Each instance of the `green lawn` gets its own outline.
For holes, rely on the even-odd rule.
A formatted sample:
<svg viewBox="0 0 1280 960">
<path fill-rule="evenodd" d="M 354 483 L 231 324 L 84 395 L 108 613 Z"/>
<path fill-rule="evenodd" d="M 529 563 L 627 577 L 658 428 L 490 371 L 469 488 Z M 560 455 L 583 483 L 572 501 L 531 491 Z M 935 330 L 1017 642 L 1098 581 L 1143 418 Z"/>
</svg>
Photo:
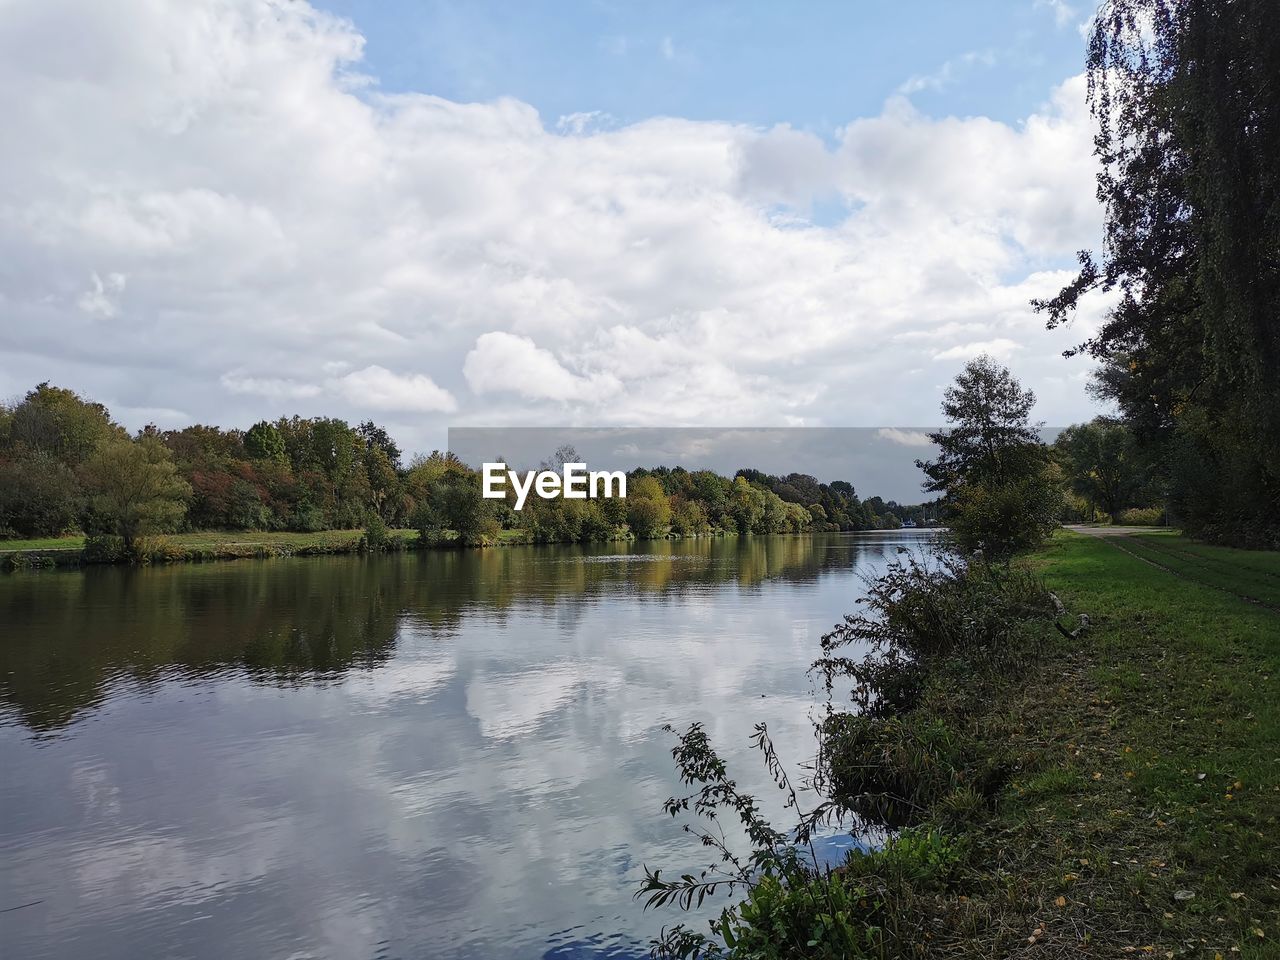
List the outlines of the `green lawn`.
<svg viewBox="0 0 1280 960">
<path fill-rule="evenodd" d="M 1280 613 L 1233 595 L 1279 597 L 1274 581 L 1280 555 L 1199 546 L 1180 537 L 1150 536 L 1113 541 L 1063 533 L 1037 558 L 1045 579 L 1073 614 L 1088 613 L 1093 625 L 1081 642 L 1058 642 L 1009 708 L 1009 743 L 1025 757 L 1025 769 L 1002 798 L 999 815 L 984 833 L 992 857 L 1044 905 L 1039 944 L 1081 947 L 1082 932 L 1090 932 L 1101 956 L 1126 949 L 1163 956 L 1280 957 Z"/>
</svg>

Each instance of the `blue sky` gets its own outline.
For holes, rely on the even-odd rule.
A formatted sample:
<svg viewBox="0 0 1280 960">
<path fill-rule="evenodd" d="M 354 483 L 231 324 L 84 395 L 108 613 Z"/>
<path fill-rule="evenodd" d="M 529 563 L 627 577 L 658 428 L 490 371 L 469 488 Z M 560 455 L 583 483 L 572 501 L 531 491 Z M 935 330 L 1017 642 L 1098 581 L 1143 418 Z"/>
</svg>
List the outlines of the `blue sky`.
<svg viewBox="0 0 1280 960">
<path fill-rule="evenodd" d="M 772 126 L 781 122 L 828 137 L 853 117 L 876 113 L 885 99 L 914 78 L 929 78 L 913 100 L 923 112 L 1018 121 L 1042 102 L 1050 86 L 1083 69 L 1084 44 L 1077 26 L 1084 16 L 1068 7 L 1025 0 L 857 0 L 853 2 L 548 2 L 405 0 L 328 0 L 320 6 L 352 20 L 366 38 L 366 66 L 386 91 L 424 91 L 457 101 L 483 101 L 510 95 L 535 106 L 549 126 L 563 115 L 600 111 L 625 124 L 661 115 Z"/>
</svg>

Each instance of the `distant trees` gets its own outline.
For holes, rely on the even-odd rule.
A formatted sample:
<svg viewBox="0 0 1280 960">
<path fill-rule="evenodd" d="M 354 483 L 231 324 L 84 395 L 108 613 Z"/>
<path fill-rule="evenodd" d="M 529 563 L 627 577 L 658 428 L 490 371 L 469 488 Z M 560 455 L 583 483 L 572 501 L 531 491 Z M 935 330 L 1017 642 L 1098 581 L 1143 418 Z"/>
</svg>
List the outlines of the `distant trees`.
<svg viewBox="0 0 1280 960">
<path fill-rule="evenodd" d="M 638 477 L 629 483 L 626 501 L 627 511 L 627 521 L 631 529 L 638 537 L 649 538 L 665 533 L 671 519 L 671 505 L 666 493 L 658 479 L 652 475 Z"/>
<path fill-rule="evenodd" d="M 1054 452 L 1063 470 L 1070 490 L 1086 502 L 1107 514 L 1113 522 L 1119 522 L 1120 513 L 1128 507 L 1139 506 L 1142 492 L 1147 485 L 1147 469 L 1133 433 L 1122 421 L 1099 417 L 1087 423 L 1067 427 L 1054 442 Z"/>
<path fill-rule="evenodd" d="M 490 543 L 505 528 L 517 539 L 545 542 L 597 541 L 624 537 L 690 537 L 724 533 L 760 534 L 895 527 L 922 510 L 872 498 L 863 504 L 848 481 L 823 482 L 798 472 L 779 477 L 746 468 L 729 478 L 710 471 L 661 466 L 630 471 L 627 498 L 529 500 L 518 513 L 508 501 L 483 498 L 478 473 L 451 453 L 437 451 L 403 465 L 401 451 L 384 427 L 369 420 L 356 426 L 337 418 L 282 417 L 240 430 L 200 424 L 170 431 L 148 426 L 134 438 L 112 421 L 106 408 L 66 390 L 42 383 L 16 404 L 0 406 L 0 537 L 54 536 L 69 531 L 116 532 L 131 543 L 144 533 L 198 529 L 314 531 L 365 527 L 367 543 L 387 541 L 391 528 L 416 528 L 425 542 L 452 540 L 470 544 Z M 571 446 L 560 447 L 542 466 L 551 470 L 582 459 Z"/>
<path fill-rule="evenodd" d="M 50 537 L 72 528 L 78 521 L 83 505 L 79 484 L 72 470 L 54 456 L 44 452 L 37 452 L 8 462 L 0 462 L 0 530 L 7 529 L 23 537 Z"/>
<path fill-rule="evenodd" d="M 255 424 L 245 433 L 244 440 L 245 453 L 251 460 L 263 460 L 277 462 L 286 462 L 287 452 L 283 437 L 275 426 L 263 420 Z"/>
<path fill-rule="evenodd" d="M 951 426 L 929 436 L 940 452 L 934 461 L 916 461 L 927 477 L 925 490 L 943 494 L 943 505 L 953 543 L 965 553 L 980 549 L 990 558 L 1003 559 L 1040 542 L 1059 522 L 1062 502 L 1060 473 L 1029 419 L 1035 400 L 1033 392 L 1024 389 L 1008 370 L 986 355 L 969 362 L 944 394 L 943 413 Z"/>
<path fill-rule="evenodd" d="M 1117 403 L 1139 444 L 1168 470 L 1171 513 L 1194 535 L 1260 546 L 1280 546 L 1280 260 L 1280 95 L 1280 5 L 1273 0 L 1105 0 L 1094 22 L 1087 64 L 1091 105 L 1097 122 L 1098 194 L 1105 207 L 1105 242 L 1101 259 L 1082 251 L 1079 275 L 1055 297 L 1035 303 L 1051 328 L 1067 323 L 1088 290 L 1115 291 L 1114 303 L 1095 334 L 1070 353 L 1084 352 L 1102 362 L 1097 391 Z"/>
</svg>

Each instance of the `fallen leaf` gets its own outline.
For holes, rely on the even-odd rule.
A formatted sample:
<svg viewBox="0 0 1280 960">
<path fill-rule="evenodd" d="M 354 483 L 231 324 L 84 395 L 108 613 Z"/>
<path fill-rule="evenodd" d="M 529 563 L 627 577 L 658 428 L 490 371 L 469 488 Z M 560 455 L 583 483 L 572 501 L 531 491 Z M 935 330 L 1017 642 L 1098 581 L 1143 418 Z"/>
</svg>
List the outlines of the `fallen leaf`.
<svg viewBox="0 0 1280 960">
<path fill-rule="evenodd" d="M 1065 907 L 1067 903 L 1065 896 L 1058 896 L 1055 901 L 1055 905 L 1059 907 Z"/>
</svg>

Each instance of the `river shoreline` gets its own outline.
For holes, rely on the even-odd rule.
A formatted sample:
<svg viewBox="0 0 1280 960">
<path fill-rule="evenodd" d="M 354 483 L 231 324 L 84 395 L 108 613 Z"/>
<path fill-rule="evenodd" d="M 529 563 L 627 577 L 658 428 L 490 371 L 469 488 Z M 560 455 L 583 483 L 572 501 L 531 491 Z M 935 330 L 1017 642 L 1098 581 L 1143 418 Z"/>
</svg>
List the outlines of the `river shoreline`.
<svg viewBox="0 0 1280 960">
<path fill-rule="evenodd" d="M 10 549 L 0 542 L 0 572 L 110 565 L 145 565 L 153 563 L 196 563 L 250 559 L 259 559 L 489 548 L 558 542 L 535 540 L 526 530 L 502 530 L 498 537 L 484 544 L 464 544 L 453 535 L 425 543 L 415 530 L 397 529 L 388 531 L 385 545 L 371 547 L 362 528 L 311 533 L 276 532 L 266 533 L 208 531 L 143 538 L 138 556 L 93 556 L 84 537 L 65 538 L 66 546 L 41 545 L 40 541 L 14 541 L 34 544 Z M 738 538 L 742 534 L 717 530 L 710 533 L 687 536 L 672 535 L 645 540 L 692 540 Z M 640 539 L 625 531 L 592 543 L 636 542 Z M 813 536 L 812 530 L 785 536 Z M 839 531 L 850 533 L 894 532 L 890 531 Z"/>
</svg>

